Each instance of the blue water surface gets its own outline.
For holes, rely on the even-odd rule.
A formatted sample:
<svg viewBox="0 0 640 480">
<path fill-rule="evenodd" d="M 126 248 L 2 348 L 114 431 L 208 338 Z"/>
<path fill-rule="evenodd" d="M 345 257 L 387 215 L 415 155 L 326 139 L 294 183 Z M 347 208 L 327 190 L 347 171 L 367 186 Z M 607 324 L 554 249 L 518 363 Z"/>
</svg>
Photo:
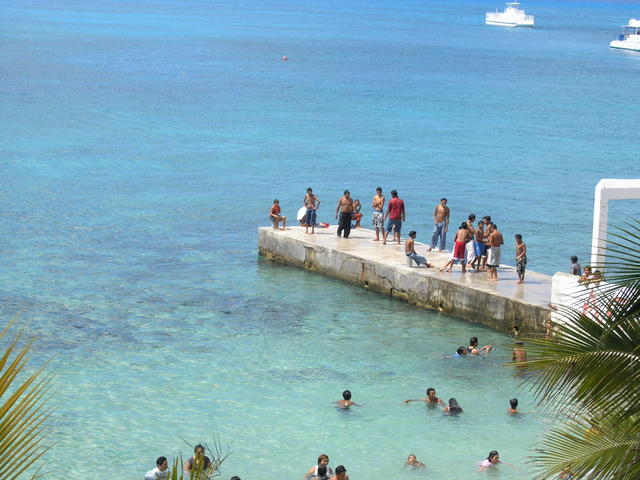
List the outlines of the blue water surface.
<svg viewBox="0 0 640 480">
<path fill-rule="evenodd" d="M 533 444 L 550 419 L 539 412 L 516 419 L 504 416 L 508 398 L 517 394 L 528 411 L 535 408 L 530 392 L 516 390 L 521 380 L 502 364 L 509 358 L 511 339 L 488 329 L 413 307 L 319 276 L 258 260 L 255 234 L 276 196 L 290 218 L 299 207 L 306 187 L 312 186 L 322 201 L 319 220 L 331 222 L 335 202 L 345 187 L 363 201 L 367 226 L 374 187 L 397 188 L 406 202 L 408 226 L 424 242 L 430 235 L 433 206 L 446 195 L 456 224 L 470 214 L 491 215 L 506 236 L 505 262 L 513 256 L 512 234 L 522 233 L 529 248 L 529 268 L 549 274 L 568 269 L 568 257 L 576 253 L 585 264 L 590 249 L 594 185 L 602 178 L 638 178 L 639 53 L 609 50 L 608 44 L 628 18 L 640 16 L 637 2 L 531 1 L 522 6 L 536 17 L 536 29 L 507 29 L 484 26 L 484 13 L 502 5 L 485 1 L 225 1 L 25 0 L 0 5 L 0 209 L 1 221 L 0 312 L 6 320 L 17 315 L 37 334 L 33 366 L 53 357 L 57 378 L 52 438 L 56 443 L 45 464 L 52 478 L 141 478 L 160 453 L 172 457 L 190 441 L 210 440 L 215 430 L 234 452 L 224 468 L 224 476 L 300 478 L 322 451 L 348 467 L 353 479 L 378 474 L 446 479 L 454 467 L 462 475 L 475 475 L 475 464 L 494 448 L 517 469 L 500 469 L 496 478 L 529 478 Z M 401 399 L 420 396 L 432 384 L 446 397 L 456 396 L 466 411 L 460 419 L 451 419 Z M 490 358 L 457 363 L 439 358 L 474 334 L 498 346 Z M 329 406 L 346 387 L 366 406 L 345 415 Z M 611 220 L 617 226 L 640 212 L 640 201 L 612 203 Z M 402 463 L 410 452 L 429 465 L 424 473 L 403 471 Z"/>
</svg>

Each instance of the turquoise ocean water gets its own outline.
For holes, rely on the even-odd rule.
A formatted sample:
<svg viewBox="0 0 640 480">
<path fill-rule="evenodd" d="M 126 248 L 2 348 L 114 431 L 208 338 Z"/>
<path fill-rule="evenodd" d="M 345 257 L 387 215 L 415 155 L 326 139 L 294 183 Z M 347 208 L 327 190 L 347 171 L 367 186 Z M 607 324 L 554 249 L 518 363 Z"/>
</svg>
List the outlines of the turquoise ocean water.
<svg viewBox="0 0 640 480">
<path fill-rule="evenodd" d="M 182 440 L 209 440 L 215 430 L 233 451 L 222 476 L 301 478 L 320 452 L 329 453 L 332 465 L 345 464 L 354 479 L 375 475 L 440 479 L 476 475 L 475 464 L 494 448 L 518 468 L 495 471 L 491 478 L 528 478 L 534 440 L 551 420 L 539 412 L 518 419 L 505 416 L 508 398 L 518 395 L 525 410 L 536 410 L 530 395 L 504 364 L 510 353 L 510 338 L 481 327 L 410 306 L 333 280 L 257 259 L 256 232 L 275 196 L 292 217 L 309 185 L 324 202 L 318 219 L 328 222 L 339 194 L 346 187 L 367 207 L 375 187 L 397 188 L 407 204 L 408 226 L 427 239 L 433 207 L 440 197 L 448 196 L 454 223 L 471 213 L 492 215 L 506 237 L 505 261 L 513 255 L 512 234 L 522 232 L 529 247 L 529 268 L 550 274 L 567 268 L 570 254 L 588 260 L 594 186 L 600 178 L 638 178 L 640 54 L 609 50 L 608 43 L 627 19 L 640 16 L 637 2 L 526 2 L 523 7 L 537 18 L 535 30 L 504 29 L 484 26 L 484 13 L 502 4 L 483 1 L 202 1 L 23 1 L 0 5 L 0 203 L 1 227 L 0 312 L 6 320 L 19 315 L 38 336 L 32 365 L 53 357 L 57 378 L 51 438 L 58 442 L 46 459 L 49 478 L 141 478 L 157 456 L 188 450 Z M 447 418 L 420 405 L 400 403 L 434 385 L 443 397 L 456 396 L 466 412 L 461 418 Z M 492 357 L 459 362 L 439 358 L 474 335 L 497 346 Z M 329 406 L 346 387 L 366 406 L 345 414 Z M 611 205 L 614 224 L 639 214 L 640 201 Z M 429 465 L 425 472 L 403 472 L 402 463 L 410 452 Z"/>
</svg>

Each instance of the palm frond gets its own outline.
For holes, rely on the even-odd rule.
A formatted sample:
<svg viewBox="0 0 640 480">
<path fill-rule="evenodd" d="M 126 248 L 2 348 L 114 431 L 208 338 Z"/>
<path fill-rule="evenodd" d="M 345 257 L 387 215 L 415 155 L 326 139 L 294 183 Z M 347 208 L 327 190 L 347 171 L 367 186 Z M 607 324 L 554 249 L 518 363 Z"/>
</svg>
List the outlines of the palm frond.
<svg viewBox="0 0 640 480">
<path fill-rule="evenodd" d="M 565 421 L 548 433 L 533 462 L 539 469 L 538 479 L 557 478 L 556 475 L 566 468 L 571 472 L 573 479 L 624 480 L 637 480 L 640 476 L 640 459 L 638 455 L 640 444 L 639 430 L 634 426 L 635 422 L 617 422 L 614 429 L 612 422 L 601 419 L 597 421 L 573 418 Z"/>
<path fill-rule="evenodd" d="M 553 478 L 567 467 L 574 479 L 603 480 L 637 480 L 640 476 L 640 221 L 634 220 L 610 235 L 604 264 L 593 266 L 605 272 L 607 282 L 592 282 L 575 295 L 575 303 L 568 307 L 559 307 L 552 334 L 546 338 L 532 338 L 527 340 L 529 356 L 528 367 L 533 373 L 530 386 L 541 404 L 557 412 L 563 412 L 564 417 L 546 436 L 533 462 L 538 469 L 540 479 Z"/>
<path fill-rule="evenodd" d="M 31 341 L 20 347 L 22 336 L 19 331 L 5 347 L 5 351 L 0 357 L 0 478 L 10 480 L 17 479 L 32 470 L 31 478 L 37 478 L 39 471 L 34 465 L 48 449 L 41 446 L 47 434 L 46 421 L 52 411 L 46 407 L 46 401 L 51 385 L 52 377 L 44 374 L 44 366 L 24 379 L 19 379 L 28 360 Z M 13 324 L 11 321 L 0 333 L 0 341 L 6 336 Z"/>
</svg>

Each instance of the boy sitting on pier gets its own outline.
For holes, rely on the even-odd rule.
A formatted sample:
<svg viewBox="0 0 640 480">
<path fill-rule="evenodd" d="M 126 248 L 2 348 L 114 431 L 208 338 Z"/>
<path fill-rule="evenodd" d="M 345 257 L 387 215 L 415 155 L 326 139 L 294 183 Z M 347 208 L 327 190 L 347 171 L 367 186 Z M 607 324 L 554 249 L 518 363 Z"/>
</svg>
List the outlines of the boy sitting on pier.
<svg viewBox="0 0 640 480">
<path fill-rule="evenodd" d="M 279 200 L 275 199 L 272 206 L 270 210 L 270 214 L 269 214 L 273 224 L 273 228 L 277 230 L 280 222 L 282 222 L 282 226 L 281 230 L 286 230 L 286 216 L 280 215 L 281 211 L 279 204 Z"/>
<path fill-rule="evenodd" d="M 433 265 L 428 263 L 425 257 L 417 255 L 414 247 L 415 243 L 416 233 L 415 231 L 411 231 L 408 237 L 405 242 L 405 252 L 406 256 L 410 258 L 418 264 L 418 266 L 423 265 L 427 268 L 433 267 Z"/>
</svg>

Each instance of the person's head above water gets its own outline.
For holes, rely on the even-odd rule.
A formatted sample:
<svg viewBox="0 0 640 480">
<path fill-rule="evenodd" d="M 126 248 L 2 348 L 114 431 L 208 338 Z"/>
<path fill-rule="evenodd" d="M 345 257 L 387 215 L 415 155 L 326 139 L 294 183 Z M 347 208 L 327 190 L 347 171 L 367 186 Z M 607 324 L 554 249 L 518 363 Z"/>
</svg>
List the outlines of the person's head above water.
<svg viewBox="0 0 640 480">
<path fill-rule="evenodd" d="M 204 446 L 200 444 L 199 444 L 194 447 L 194 453 L 197 455 L 203 455 L 204 453 Z"/>
<path fill-rule="evenodd" d="M 455 398 L 450 398 L 449 401 L 449 412 L 452 413 L 460 413 L 463 411 L 462 409 Z"/>
<path fill-rule="evenodd" d="M 407 460 L 408 463 L 414 463 L 417 459 L 418 458 L 414 455 L 416 454 L 409 454 Z"/>
<path fill-rule="evenodd" d="M 514 398 L 509 401 L 511 408 L 515 410 L 518 406 L 518 400 L 515 398 Z"/>
<path fill-rule="evenodd" d="M 466 355 L 467 349 L 463 346 L 461 346 L 457 348 L 456 353 L 459 355 Z"/>
<path fill-rule="evenodd" d="M 489 453 L 487 459 L 490 463 L 495 464 L 499 462 L 499 452 L 494 450 Z"/>
<path fill-rule="evenodd" d="M 415 238 L 417 234 L 416 235 L 416 231 L 410 231 L 409 233 L 409 237 L 413 239 Z"/>
<path fill-rule="evenodd" d="M 342 394 L 344 400 L 350 401 L 349 400 L 351 399 L 352 393 L 351 394 L 350 390 L 344 390 Z"/>
<path fill-rule="evenodd" d="M 312 193 L 312 188 L 310 187 L 306 189 L 307 193 Z"/>
<path fill-rule="evenodd" d="M 377 187 L 376 190 L 376 192 L 382 193 L 382 189 L 381 187 Z"/>
<path fill-rule="evenodd" d="M 459 228 L 460 229 L 468 229 L 468 225 L 467 222 L 462 222 Z"/>
<path fill-rule="evenodd" d="M 324 454 L 320 454 L 318 457 L 317 462 L 318 465 L 325 465 L 325 466 L 329 463 L 329 459 L 328 455 Z"/>
<path fill-rule="evenodd" d="M 390 191 L 392 197 L 396 197 L 398 196 L 398 192 L 394 189 L 395 190 L 391 190 L 391 193 Z"/>
<path fill-rule="evenodd" d="M 578 257 L 576 256 L 571 256 L 571 258 L 570 259 L 572 263 L 577 263 L 578 261 Z"/>
<path fill-rule="evenodd" d="M 427 387 L 426 394 L 429 399 L 436 396 L 436 390 L 432 387 L 428 388 Z"/>
<path fill-rule="evenodd" d="M 478 345 L 478 337 L 474 336 L 470 338 L 469 345 L 473 347 L 479 346 Z"/>
<path fill-rule="evenodd" d="M 472 213 L 473 214 L 469 214 L 468 219 L 468 220 L 472 222 L 475 221 L 476 217 L 476 215 Z"/>
</svg>

